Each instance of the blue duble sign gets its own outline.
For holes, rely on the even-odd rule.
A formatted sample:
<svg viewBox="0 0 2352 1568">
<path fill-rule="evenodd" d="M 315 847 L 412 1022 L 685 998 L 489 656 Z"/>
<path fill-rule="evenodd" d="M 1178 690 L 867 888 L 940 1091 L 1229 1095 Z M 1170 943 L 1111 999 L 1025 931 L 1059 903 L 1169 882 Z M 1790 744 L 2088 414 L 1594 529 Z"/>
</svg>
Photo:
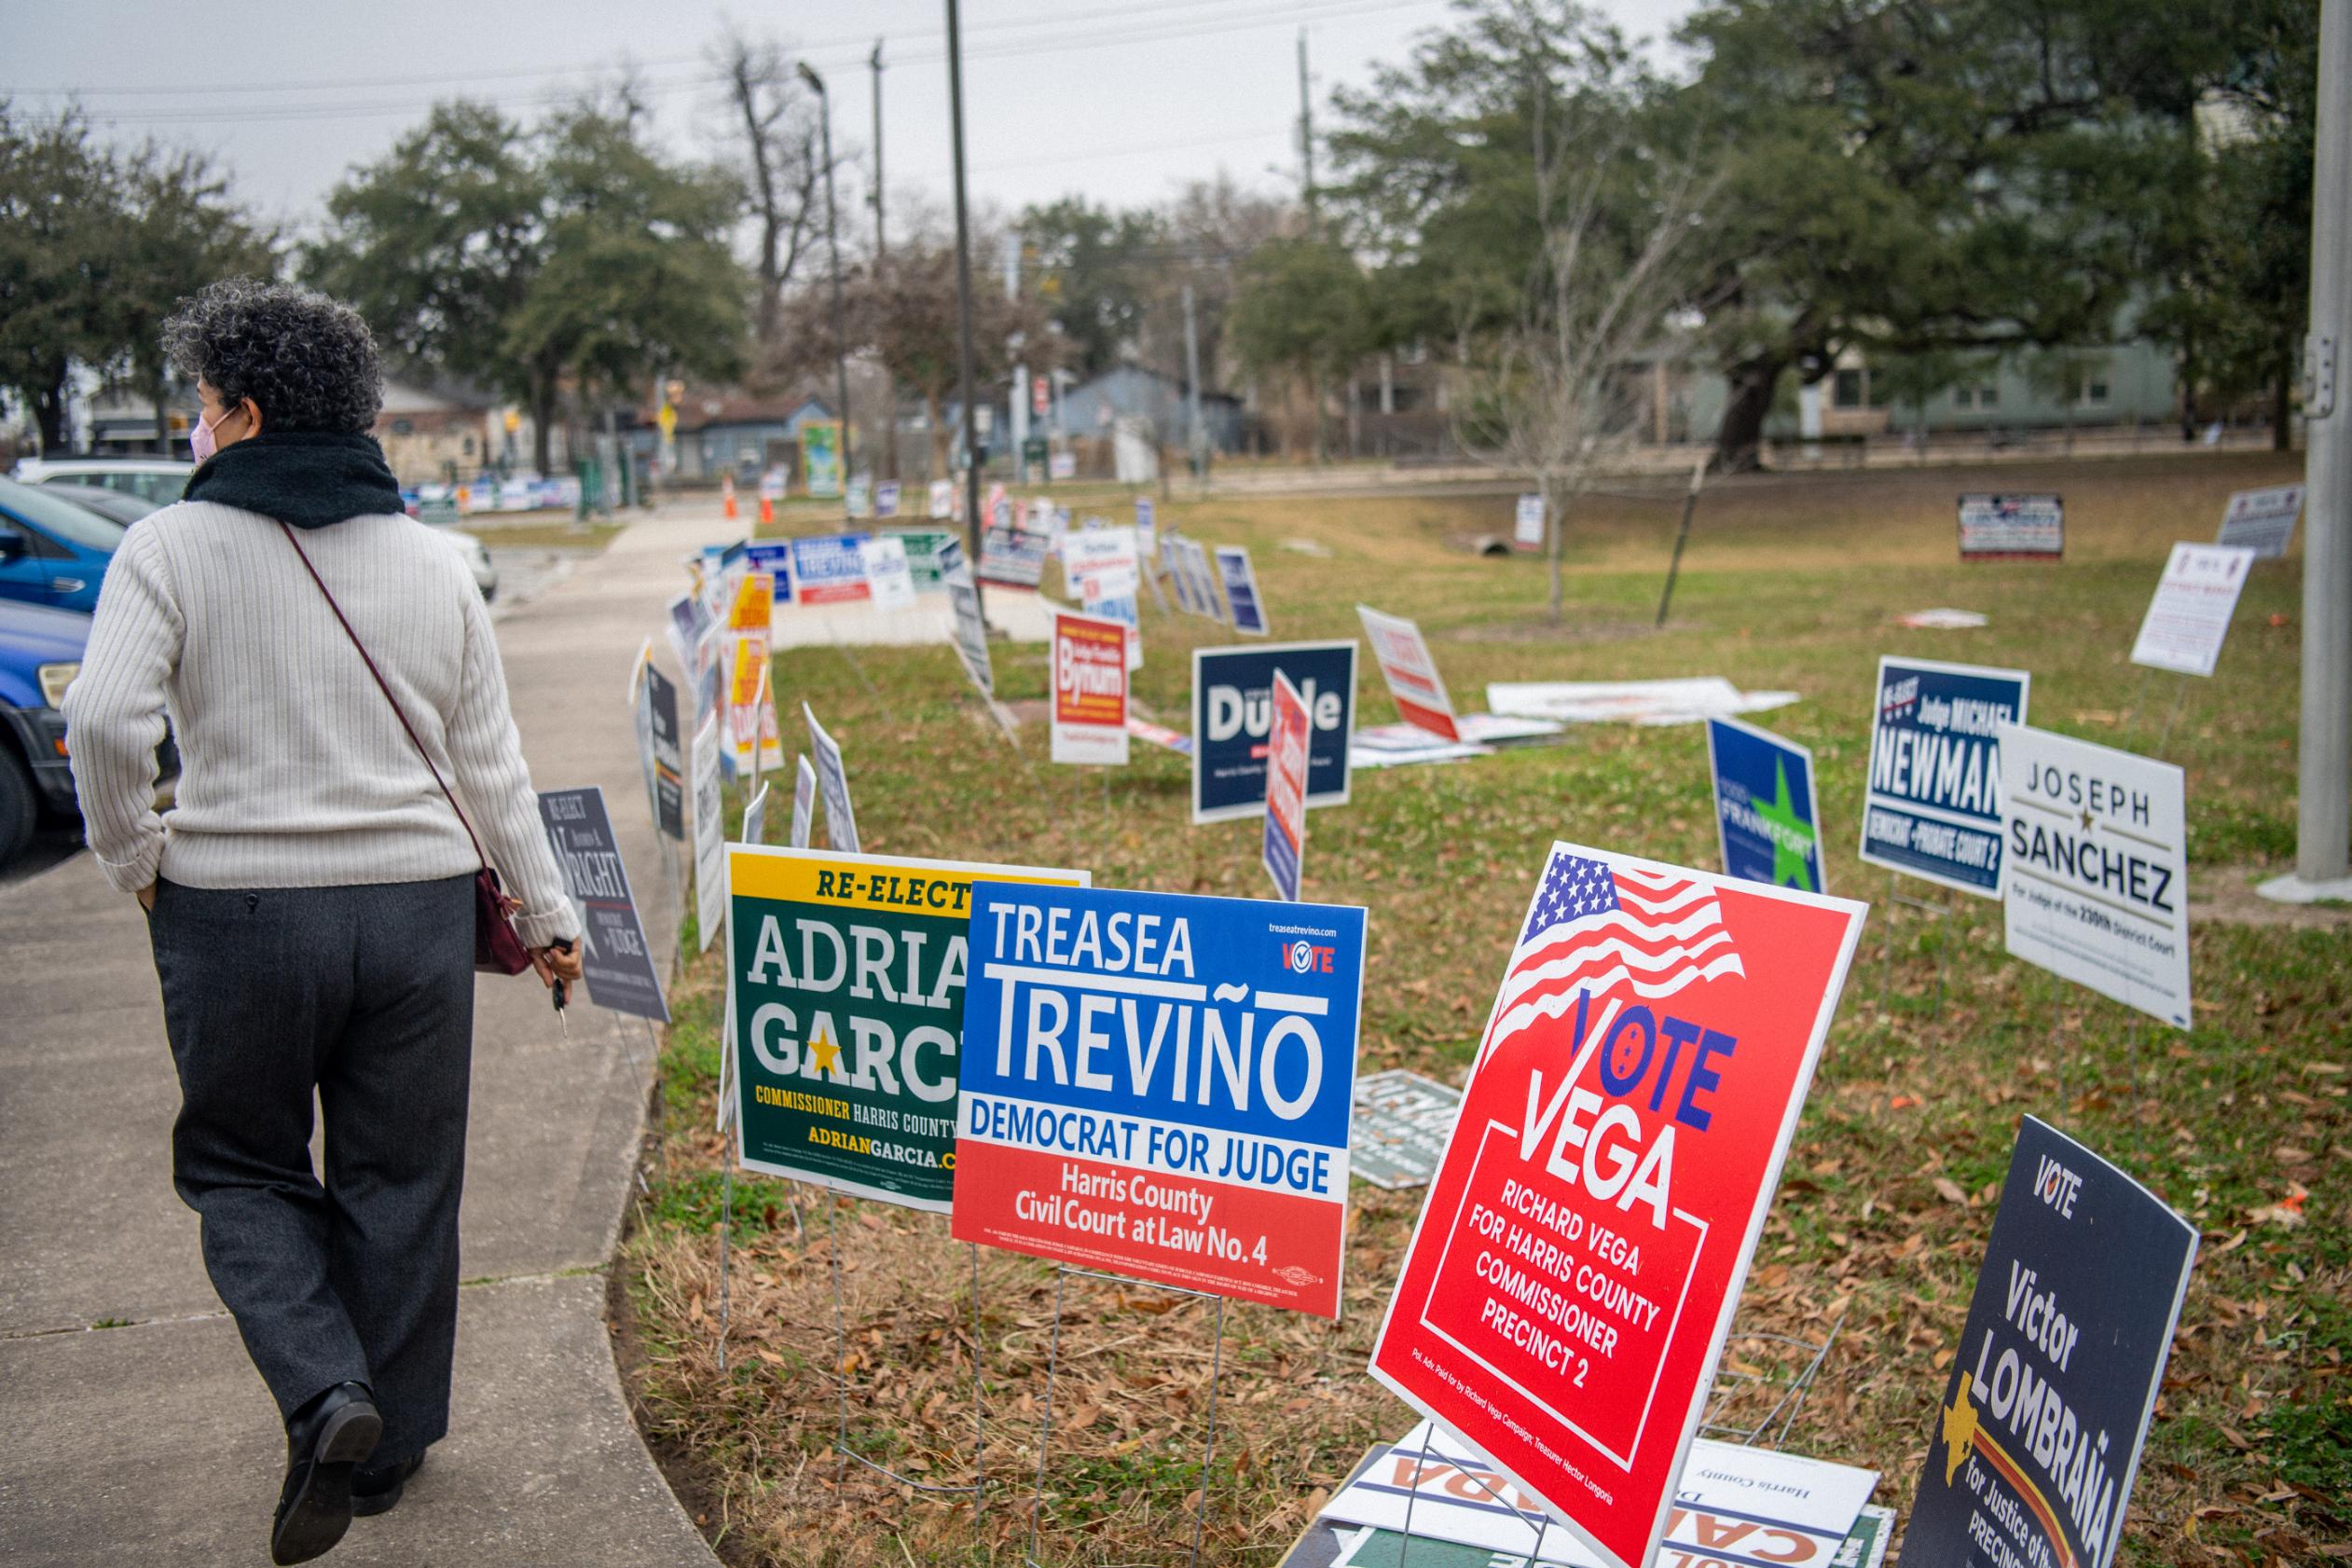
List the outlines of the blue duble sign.
<svg viewBox="0 0 2352 1568">
<path fill-rule="evenodd" d="M 1709 750 L 1722 862 L 1726 875 L 1816 893 L 1825 892 L 1811 756 L 1808 749 L 1736 720 L 1711 718 L 1708 722 Z"/>
<path fill-rule="evenodd" d="M 1310 722 L 1306 803 L 1310 807 L 1344 805 L 1349 797 L 1348 749 L 1352 735 L 1356 642 L 1352 640 L 1195 649 L 1193 657 L 1192 770 L 1191 820 L 1197 824 L 1261 815 L 1266 798 L 1274 673 L 1280 669 L 1302 694 Z"/>
<path fill-rule="evenodd" d="M 2001 859 L 2001 793 L 1999 726 L 2027 722 L 2029 676 L 2026 671 L 1882 657 L 1878 666 L 1870 761 L 1860 851 L 1861 860 L 1985 897 L 1999 897 Z"/>
<path fill-rule="evenodd" d="M 2112 1561 L 2198 1240 L 2197 1230 L 2118 1168 L 2036 1119 L 2024 1118 L 1944 1400 L 1939 1405 L 1901 1560 L 1904 1568 L 1957 1568 L 1988 1562 L 2106 1565 Z"/>
</svg>

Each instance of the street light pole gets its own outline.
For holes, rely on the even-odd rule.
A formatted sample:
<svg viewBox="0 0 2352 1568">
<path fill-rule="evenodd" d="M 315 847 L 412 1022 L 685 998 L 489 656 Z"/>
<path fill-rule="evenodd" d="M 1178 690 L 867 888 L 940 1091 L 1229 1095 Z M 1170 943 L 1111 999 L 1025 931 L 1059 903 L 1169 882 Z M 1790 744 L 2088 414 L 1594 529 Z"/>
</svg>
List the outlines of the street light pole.
<svg viewBox="0 0 2352 1568">
<path fill-rule="evenodd" d="M 2297 856 L 2295 873 L 2262 885 L 2263 895 L 2290 901 L 2352 898 L 2352 411 L 2346 401 L 2347 351 L 2352 350 L 2352 0 L 2323 0 L 2319 29 L 2310 303 L 2305 379 L 2306 473 Z"/>
<path fill-rule="evenodd" d="M 974 336 L 967 200 L 963 109 L 961 87 L 959 13 L 957 0 L 945 0 L 948 64 L 950 84 L 959 328 L 959 392 L 966 478 L 968 548 L 976 598 L 984 612 L 979 572 L 981 556 L 980 478 L 976 445 L 976 412 L 974 403 Z"/>
<path fill-rule="evenodd" d="M 830 96 L 823 77 L 805 60 L 798 63 L 798 73 L 820 98 L 821 147 L 824 163 L 833 321 L 836 342 L 837 400 L 840 419 L 839 472 L 846 519 L 849 516 L 849 477 L 851 471 L 851 419 L 846 377 L 846 329 L 836 220 L 833 164 L 830 131 Z"/>
</svg>

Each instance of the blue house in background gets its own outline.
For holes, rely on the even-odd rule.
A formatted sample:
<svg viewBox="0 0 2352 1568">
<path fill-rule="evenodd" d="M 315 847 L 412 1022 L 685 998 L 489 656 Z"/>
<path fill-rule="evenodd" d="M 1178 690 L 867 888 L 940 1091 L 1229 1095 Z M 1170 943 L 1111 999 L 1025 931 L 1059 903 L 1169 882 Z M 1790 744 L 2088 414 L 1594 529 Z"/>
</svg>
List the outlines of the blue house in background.
<svg viewBox="0 0 2352 1568">
<path fill-rule="evenodd" d="M 1062 396 L 1061 416 L 1064 432 L 1074 437 L 1108 437 L 1117 420 L 1132 418 L 1148 421 L 1158 443 L 1180 448 L 1185 444 L 1189 414 L 1183 383 L 1140 365 L 1124 364 L 1069 390 Z M 1213 450 L 1230 453 L 1240 449 L 1245 420 L 1241 400 L 1227 394 L 1204 392 L 1201 398 L 1201 417 Z"/>
<path fill-rule="evenodd" d="M 781 464 L 791 468 L 798 484 L 798 458 L 802 428 L 807 421 L 833 419 L 829 404 L 815 396 L 771 399 L 690 394 L 680 402 L 675 437 L 681 479 L 714 482 L 732 472 L 739 486 L 754 482 L 766 467 Z M 641 457 L 651 456 L 659 440 L 649 411 L 640 412 L 639 425 L 625 436 Z"/>
</svg>

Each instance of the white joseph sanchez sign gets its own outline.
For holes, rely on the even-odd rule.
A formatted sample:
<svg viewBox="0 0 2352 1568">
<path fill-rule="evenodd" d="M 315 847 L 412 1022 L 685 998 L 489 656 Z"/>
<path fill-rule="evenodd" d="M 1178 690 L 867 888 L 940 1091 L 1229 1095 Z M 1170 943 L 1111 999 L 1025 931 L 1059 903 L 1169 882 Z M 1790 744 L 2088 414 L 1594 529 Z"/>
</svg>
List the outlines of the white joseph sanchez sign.
<svg viewBox="0 0 2352 1568">
<path fill-rule="evenodd" d="M 2191 998 L 2183 774 L 2177 766 L 2022 725 L 2004 725 L 2000 732 L 2004 788 L 2002 890 L 2006 950 L 2015 956 L 2182 1029 L 2190 1026 Z"/>
</svg>

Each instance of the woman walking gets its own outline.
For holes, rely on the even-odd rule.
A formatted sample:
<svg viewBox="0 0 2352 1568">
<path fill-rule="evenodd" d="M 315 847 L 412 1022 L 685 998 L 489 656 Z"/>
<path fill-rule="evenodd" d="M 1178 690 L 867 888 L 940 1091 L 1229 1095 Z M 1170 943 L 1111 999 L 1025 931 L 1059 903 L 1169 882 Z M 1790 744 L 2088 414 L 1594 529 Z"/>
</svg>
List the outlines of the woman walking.
<svg viewBox="0 0 2352 1568">
<path fill-rule="evenodd" d="M 183 1103 L 172 1138 L 175 1190 L 199 1215 L 207 1270 L 285 1419 L 289 1459 L 270 1536 L 274 1562 L 302 1562 L 333 1547 L 354 1515 L 384 1511 L 447 1426 L 457 1308 L 458 1228 L 472 1040 L 477 873 L 488 857 L 520 903 L 514 926 L 543 983 L 578 979 L 577 923 L 543 831 L 489 621 L 464 562 L 447 543 L 411 519 L 370 429 L 382 401 L 378 355 L 364 323 L 339 303 L 290 286 L 232 279 L 199 293 L 164 328 L 172 364 L 198 385 L 203 406 L 186 499 L 132 525 L 109 568 L 81 671 L 63 702 L 88 842 L 111 883 L 144 905 Z M 155 761 L 168 719 L 183 761 L 172 810 L 155 811 Z M 313 1091 L 323 1118 L 323 1185 L 309 1157 Z"/>
</svg>

